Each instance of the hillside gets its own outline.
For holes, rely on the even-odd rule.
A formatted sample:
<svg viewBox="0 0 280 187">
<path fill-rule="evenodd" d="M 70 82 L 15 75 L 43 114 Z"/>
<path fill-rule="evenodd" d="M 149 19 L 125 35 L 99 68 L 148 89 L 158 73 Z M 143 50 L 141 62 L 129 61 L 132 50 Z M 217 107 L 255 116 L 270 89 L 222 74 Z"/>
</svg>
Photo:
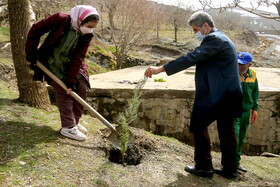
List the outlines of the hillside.
<svg viewBox="0 0 280 187">
<path fill-rule="evenodd" d="M 173 42 L 173 31 L 168 30 L 160 31 L 160 39 L 152 38 L 144 43 L 134 46 L 129 52 L 125 62 L 123 68 L 140 65 L 152 65 L 156 66 L 161 65 L 161 61 L 167 62 L 194 50 L 200 43 L 194 36 L 193 32 L 189 30 L 183 30 L 178 32 L 178 42 Z M 220 30 L 223 32 L 232 40 L 238 53 L 246 51 L 252 54 L 253 58 L 253 66 L 260 67 L 272 67 L 276 68 L 280 67 L 279 54 L 279 46 L 280 40 L 276 34 L 272 37 L 265 35 L 258 35 L 250 30 Z M 114 47 L 106 42 L 109 38 L 96 37 L 89 49 L 88 56 L 88 62 L 93 62 L 98 63 L 99 66 L 113 71 L 116 66 L 115 58 L 112 51 Z"/>
</svg>

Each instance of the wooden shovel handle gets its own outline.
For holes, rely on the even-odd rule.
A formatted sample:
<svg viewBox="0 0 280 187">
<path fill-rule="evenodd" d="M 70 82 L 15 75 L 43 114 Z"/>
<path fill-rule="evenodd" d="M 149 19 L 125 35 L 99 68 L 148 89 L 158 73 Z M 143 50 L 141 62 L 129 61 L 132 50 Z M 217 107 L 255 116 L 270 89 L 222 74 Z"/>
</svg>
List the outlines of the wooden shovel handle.
<svg viewBox="0 0 280 187">
<path fill-rule="evenodd" d="M 113 126 L 102 116 L 94 109 L 85 101 L 77 94 L 71 90 L 70 95 L 77 101 L 86 109 L 94 116 L 97 118 L 104 124 L 109 128 L 110 128 L 110 130 L 115 132 L 116 134 L 117 132 L 114 126 Z M 41 63 L 38 60 L 37 62 L 37 66 L 42 70 L 58 84 L 66 91 L 68 89 L 64 83 L 59 79 L 47 68 Z"/>
</svg>

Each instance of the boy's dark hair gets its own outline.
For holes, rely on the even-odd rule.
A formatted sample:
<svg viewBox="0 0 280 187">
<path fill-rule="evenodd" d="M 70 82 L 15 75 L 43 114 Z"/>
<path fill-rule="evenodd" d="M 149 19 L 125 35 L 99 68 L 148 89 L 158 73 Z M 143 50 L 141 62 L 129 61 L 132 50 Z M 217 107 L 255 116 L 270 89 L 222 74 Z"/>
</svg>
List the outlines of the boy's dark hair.
<svg viewBox="0 0 280 187">
<path fill-rule="evenodd" d="M 91 21 L 95 22 L 99 22 L 99 16 L 95 14 L 94 14 L 92 15 L 91 15 L 85 18 L 81 23 L 81 25 L 85 24 Z"/>
</svg>

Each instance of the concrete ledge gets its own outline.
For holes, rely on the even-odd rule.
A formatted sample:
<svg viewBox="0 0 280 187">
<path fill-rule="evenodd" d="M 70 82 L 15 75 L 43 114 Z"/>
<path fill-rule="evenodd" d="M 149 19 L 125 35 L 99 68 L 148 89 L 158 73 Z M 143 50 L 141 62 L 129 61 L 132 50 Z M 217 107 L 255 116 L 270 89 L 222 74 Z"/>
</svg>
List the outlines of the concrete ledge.
<svg viewBox="0 0 280 187">
<path fill-rule="evenodd" d="M 133 123 L 132 126 L 144 129 L 160 135 L 172 136 L 184 142 L 192 142 L 193 138 L 191 133 L 189 131 L 190 118 L 194 99 L 194 91 L 180 90 L 145 90 L 141 99 L 142 103 L 139 108 L 138 117 Z M 249 152 L 260 153 L 266 151 L 279 154 L 280 148 L 280 92 L 266 91 L 260 91 L 259 103 L 258 118 L 254 124 L 249 126 L 246 143 L 244 147 L 244 152 Z M 87 99 L 90 104 L 107 119 L 112 122 L 117 122 L 119 118 L 119 113 L 123 112 L 128 106 L 128 102 L 132 95 L 134 90 L 124 89 L 92 89 Z M 219 141 L 215 123 L 209 126 L 209 132 L 213 145 L 219 145 Z"/>
<path fill-rule="evenodd" d="M 143 94 L 141 98 L 143 99 L 152 98 L 163 98 L 167 99 L 180 98 L 190 98 L 194 99 L 194 97 L 195 91 L 181 90 L 164 90 L 158 89 L 160 90 L 155 90 L 143 89 L 142 92 Z M 133 95 L 133 89 L 106 89 L 96 88 L 92 88 L 88 93 L 87 97 L 103 97 L 105 96 L 110 97 L 114 97 L 131 98 Z"/>
<path fill-rule="evenodd" d="M 148 66 L 136 66 L 134 67 L 110 72 L 91 76 L 90 81 L 92 88 L 97 89 L 133 89 L 136 82 L 144 76 L 144 73 Z M 144 88 L 150 90 L 195 90 L 194 76 L 195 72 L 195 67 L 192 67 L 171 76 L 168 76 L 164 73 L 154 75 L 152 79 L 148 79 Z M 280 69 L 276 68 L 266 68 L 252 67 L 256 71 L 259 84 L 260 91 L 280 91 Z M 154 82 L 154 78 L 162 78 L 166 80 L 166 82 Z"/>
</svg>

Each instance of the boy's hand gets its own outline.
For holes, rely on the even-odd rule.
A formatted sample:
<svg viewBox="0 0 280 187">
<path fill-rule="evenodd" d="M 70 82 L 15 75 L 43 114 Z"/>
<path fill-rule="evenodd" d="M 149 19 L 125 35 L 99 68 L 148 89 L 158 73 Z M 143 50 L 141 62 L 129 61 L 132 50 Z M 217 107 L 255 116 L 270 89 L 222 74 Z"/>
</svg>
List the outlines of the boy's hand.
<svg viewBox="0 0 280 187">
<path fill-rule="evenodd" d="M 257 111 L 253 110 L 252 109 L 251 122 L 250 124 L 253 124 L 257 118 L 258 114 L 257 115 Z"/>
</svg>

